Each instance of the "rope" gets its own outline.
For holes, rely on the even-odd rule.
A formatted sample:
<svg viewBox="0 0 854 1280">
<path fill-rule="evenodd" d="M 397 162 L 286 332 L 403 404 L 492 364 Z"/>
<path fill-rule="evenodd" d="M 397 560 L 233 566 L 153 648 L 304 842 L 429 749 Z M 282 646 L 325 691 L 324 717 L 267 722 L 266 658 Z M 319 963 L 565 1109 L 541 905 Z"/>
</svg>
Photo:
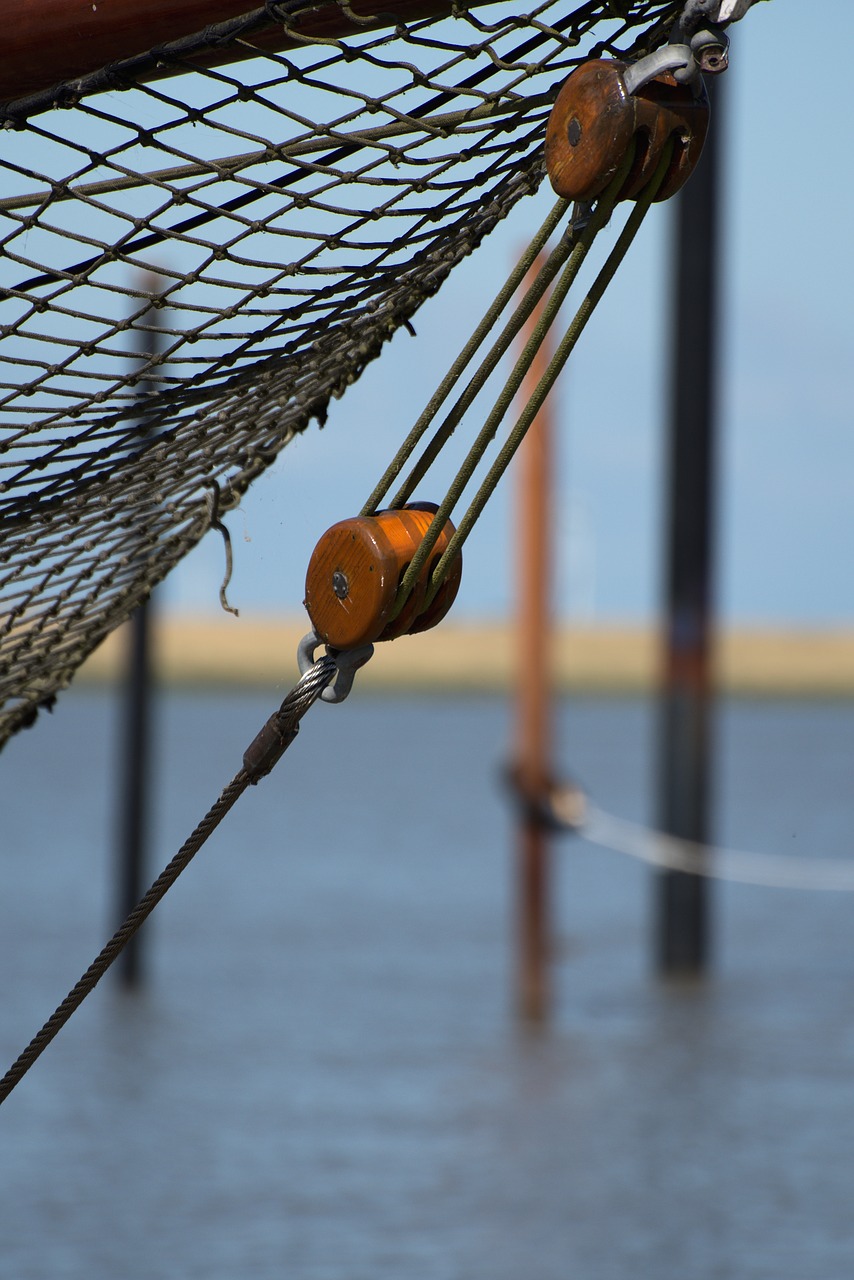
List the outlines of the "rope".
<svg viewBox="0 0 854 1280">
<path fill-rule="evenodd" d="M 444 446 L 463 415 L 532 312 L 562 265 L 563 271 L 519 358 L 446 494 L 403 577 L 389 619 L 397 617 L 414 588 L 443 528 L 482 460 L 523 381 L 544 338 L 553 323 L 596 238 L 611 217 L 635 156 L 634 139 L 619 169 L 579 235 L 573 223 L 549 257 L 462 394 L 433 437 L 392 502 L 393 507 L 402 506 Z M 460 522 L 432 575 L 426 602 L 433 598 L 508 466 L 635 237 L 666 176 L 674 150 L 672 142 L 663 150 L 657 170 L 637 201 L 615 245 L 578 310 L 554 356 Z M 464 355 L 467 364 L 485 337 L 486 316 L 402 447 L 363 511 L 365 514 L 382 495 L 386 480 L 401 469 L 405 453 L 409 455 L 442 401 L 462 372 Z M 528 250 L 494 302 L 489 314 L 497 318 L 499 300 L 510 299 L 509 282 L 521 279 L 535 258 Z M 542 245 L 546 225 L 558 215 L 557 206 L 535 240 Z"/>
<path fill-rule="evenodd" d="M 824 857 L 814 859 L 730 849 L 684 839 L 614 815 L 592 804 L 581 790 L 572 784 L 550 788 L 538 801 L 517 793 L 528 812 L 554 830 L 577 834 L 598 847 L 622 854 L 656 868 L 718 880 L 762 887 L 815 892 L 854 892 L 854 862 Z"/>
<path fill-rule="evenodd" d="M 406 501 L 479 393 L 503 356 L 521 331 L 560 269 L 564 267 L 564 274 L 546 309 L 549 319 L 545 324 L 538 322 L 536 346 L 541 341 L 577 273 L 580 259 L 592 244 L 593 235 L 585 243 L 584 238 L 577 241 L 575 225 L 570 226 L 539 270 L 501 334 L 480 365 L 461 396 L 441 426 L 410 477 L 392 501 L 393 507 Z M 495 433 L 495 425 L 487 423 L 480 432 L 464 465 L 470 476 Z M 527 252 L 520 261 L 520 267 L 534 261 Z M 460 491 L 467 481 L 461 481 Z"/>
<path fill-rule="evenodd" d="M 777 854 L 766 854 L 708 846 L 676 837 L 628 821 L 592 807 L 581 832 L 588 841 L 662 869 L 762 887 L 819 892 L 854 892 L 854 863 L 832 858 L 809 859 Z"/>
<path fill-rule="evenodd" d="M 494 326 L 567 210 L 568 202 L 561 200 L 555 204 L 545 221 L 524 252 L 515 268 L 484 315 L 468 342 L 458 356 L 399 449 L 362 509 L 361 515 L 370 515 L 375 512 L 454 386 Z M 407 483 L 405 497 L 398 493 L 390 506 L 399 506 L 408 499 L 410 487 Z"/>
<path fill-rule="evenodd" d="M 223 791 L 204 817 L 89 967 L 0 1081 L 0 1105 L 5 1100 L 93 989 L 247 788 L 269 772 L 296 736 L 301 718 L 336 675 L 337 663 L 326 655 L 317 661 L 289 693 L 245 753 L 243 766 Z"/>
<path fill-rule="evenodd" d="M 269 144 L 263 149 L 219 158 L 202 163 L 194 163 L 132 174 L 106 181 L 76 184 L 58 192 L 42 189 L 25 195 L 0 198 L 0 212 L 39 207 L 49 201 L 88 198 L 144 187 L 151 183 L 161 184 L 184 181 L 193 178 L 236 175 L 242 170 L 271 160 L 329 151 L 332 142 L 356 149 L 391 138 L 402 137 L 428 128 L 439 136 L 450 130 L 465 131 L 465 126 L 517 111 L 515 104 L 489 103 L 484 106 L 403 121 L 348 133 L 330 129 L 321 137 L 309 137 L 293 143 Z M 532 106 L 543 106 L 547 100 L 532 96 L 526 100 Z"/>
<path fill-rule="evenodd" d="M 229 480 L 230 492 L 222 492 L 214 475 L 202 483 L 212 496 L 203 529 L 197 520 L 191 542 L 208 527 L 221 531 L 226 549 L 226 578 L 220 595 L 226 609 L 225 590 L 230 572 L 230 542 L 219 512 L 231 508 L 255 475 L 270 463 L 290 433 L 303 428 L 311 415 L 323 419 L 330 396 L 344 390 L 399 325 L 406 325 L 422 300 L 435 291 L 456 261 L 478 245 L 479 241 L 522 195 L 534 189 L 543 175 L 536 111 L 505 112 L 498 91 L 482 89 L 498 66 L 512 76 L 501 92 L 509 100 L 533 70 L 520 59 L 553 38 L 538 21 L 535 35 L 505 51 L 500 60 L 491 46 L 486 64 L 450 90 L 442 86 L 451 65 L 475 51 L 455 49 L 434 79 L 410 67 L 412 89 L 439 89 L 425 104 L 399 111 L 391 99 L 401 94 L 397 88 L 379 100 L 351 91 L 357 106 L 335 121 L 320 127 L 291 113 L 291 121 L 305 128 L 310 137 L 230 158 L 220 165 L 202 160 L 139 176 L 136 166 L 113 161 L 119 177 L 87 183 L 78 180 L 99 168 L 94 157 L 71 178 L 50 184 L 49 204 L 73 199 L 101 208 L 95 198 L 141 185 L 169 188 L 169 182 L 201 179 L 193 189 L 172 192 L 161 212 L 188 203 L 194 211 L 177 222 L 155 223 L 159 213 L 129 216 L 120 207 L 109 212 L 120 220 L 107 239 L 49 226 L 59 239 L 72 239 L 96 252 L 72 266 L 43 266 L 28 257 L 23 243 L 8 259 L 37 273 L 5 291 L 22 313 L 7 327 L 9 335 L 51 307 L 73 321 L 92 320 L 90 315 L 57 301 L 77 288 L 129 291 L 98 274 L 111 264 L 171 240 L 200 250 L 199 264 L 155 296 L 147 288 L 142 294 L 154 306 L 176 308 L 175 290 L 195 283 L 211 265 L 210 282 L 224 288 L 228 272 L 211 264 L 228 260 L 260 275 L 232 306 L 180 303 L 196 317 L 168 351 L 149 362 L 158 366 L 185 341 L 192 342 L 225 319 L 253 309 L 252 326 L 229 336 L 239 343 L 224 354 L 202 356 L 208 386 L 195 370 L 184 378 L 182 413 L 210 400 L 212 384 L 223 378 L 216 404 L 242 399 L 242 415 L 254 419 L 252 393 L 263 397 L 265 416 L 276 365 L 287 355 L 304 380 L 302 416 L 273 420 L 287 401 L 296 404 L 295 382 L 279 378 L 279 406 L 231 462 L 224 451 L 217 467 L 239 466 Z M 599 231 L 610 218 L 634 159 L 634 144 L 583 229 L 571 223 L 488 353 L 408 474 L 393 503 L 406 502 L 552 283 L 561 274 L 511 374 L 454 480 L 405 575 L 389 622 L 400 612 L 450 515 L 494 438 L 546 333 L 555 319 Z M 0 1082 L 1 1104 L 81 1004 L 249 785 L 269 773 L 297 735 L 300 719 L 339 672 L 331 655 L 317 661 L 288 695 L 244 754 L 244 764 L 171 861 Z M 23 452 L 11 481 L 22 491 L 9 509 L 16 530 L 24 529 L 28 548 L 35 537 L 25 516 L 36 503 L 48 518 L 71 495 L 75 503 L 93 494 L 108 507 L 102 479 L 111 470 L 111 446 L 100 443 L 106 432 L 125 442 L 125 386 L 133 387 L 141 373 L 95 393 L 70 411 L 83 419 L 67 462 L 39 479 L 48 461 L 56 461 L 62 447 L 50 436 L 47 456 L 34 451 L 28 437 L 33 433 L 15 423 L 12 443 Z M 571 352 L 637 232 L 667 173 L 673 145 L 666 149 L 654 174 L 543 376 L 476 494 L 430 581 L 435 594 Z M 558 201 L 366 503 L 364 513 L 371 512 L 398 477 L 446 399 L 492 329 L 567 209 L 566 201 Z M 180 471 L 173 479 L 191 490 L 199 489 L 183 466 L 195 447 L 188 439 L 175 449 L 183 419 L 174 417 L 169 427 L 169 405 L 162 407 L 157 425 L 167 427 L 142 448 L 131 435 L 133 464 L 144 464 L 157 484 L 140 487 L 137 558 L 144 561 L 152 551 L 157 521 L 166 531 L 180 507 L 157 472 L 168 449 Z M 250 235 L 300 236 L 331 253 L 362 248 L 373 254 L 368 272 L 364 264 L 335 266 L 316 263 L 317 247 L 283 267 L 236 253 L 235 250 Z M 402 181 L 395 175 L 406 156 L 402 148 L 377 145 L 379 157 L 358 158 L 368 136 L 376 146 L 382 139 L 416 132 L 412 152 L 423 142 L 474 129 L 475 140 L 458 154 L 432 158 L 429 181 L 425 176 Z M 276 212 L 251 220 L 243 211 L 275 195 L 277 212 L 286 199 L 294 210 L 338 216 L 344 212 L 340 230 L 299 229 L 273 225 Z M 295 166 L 276 178 L 247 176 L 239 193 L 210 204 L 202 193 L 215 176 L 234 179 L 243 171 L 287 153 Z M 350 183 L 381 187 L 385 198 L 364 209 L 336 209 L 332 192 Z M 36 217 L 16 212 L 33 206 L 34 192 L 9 201 L 0 213 L 14 224 L 8 243 L 25 237 Z M 81 347 L 87 359 L 98 346 L 137 323 L 147 332 L 152 326 L 148 305 L 131 320 L 109 320 L 108 328 Z M 11 355 L 9 363 L 26 363 L 42 370 L 21 394 L 29 396 L 52 378 L 64 376 L 75 355 L 58 364 Z M 403 198 L 414 197 L 407 211 L 409 231 L 376 240 L 366 229 L 383 217 L 400 217 Z M 384 105 L 403 127 L 344 132 L 342 127 Z M 413 245 L 432 243 L 426 225 L 447 219 L 443 257 L 420 247 L 405 263 L 397 259 L 410 240 Z M 93 570 L 69 569 L 68 595 L 85 588 L 89 593 L 75 603 L 75 617 L 95 605 L 96 592 L 84 587 Z M 453 120 L 438 128 L 434 112 L 463 93 L 480 99 L 479 109 L 451 113 Z M 406 288 L 400 300 L 359 284 L 364 278 L 405 278 Z M 480 166 L 475 182 L 448 182 L 445 171 L 453 164 L 475 161 Z M 232 239 L 208 241 L 191 234 L 219 220 L 232 223 Z M 336 328 L 346 312 L 350 316 L 352 359 L 342 366 L 342 342 Z M 285 282 L 304 274 L 341 277 L 339 284 L 314 288 Z M 306 334 L 315 334 L 310 344 L 315 371 L 323 377 L 313 384 L 303 373 Z M 310 71 L 287 63 L 292 78 L 313 85 L 312 74 L 320 71 L 323 88 L 323 57 Z M 40 574 L 43 556 L 13 566 L 9 580 L 18 592 L 17 577 L 33 568 Z M 203 412 L 194 413 L 195 428 L 203 431 L 205 455 L 215 455 Z M 307 42 L 336 48 L 331 61 L 348 57 L 339 41 L 315 39 Z M 60 286 L 49 297 L 34 300 L 24 295 L 48 283 Z M 489 187 L 476 205 L 466 201 L 469 186 Z M 281 300 L 290 298 L 290 329 L 281 327 Z M 225 407 L 215 414 L 230 438 L 234 433 Z M 544 71 L 563 49 L 543 55 L 535 70 Z M 154 136 L 137 128 L 134 145 L 149 146 Z M 479 209 L 477 230 L 465 231 L 471 210 Z M 275 290 L 279 295 L 270 308 L 255 305 Z M 51 410 L 43 425 L 53 430 L 61 415 Z M 243 87 L 237 96 L 252 98 L 263 86 Z M 370 312 L 378 317 L 372 329 L 358 330 Z M 198 109 L 188 110 L 181 122 L 197 124 Z M 361 57 L 374 59 L 375 43 L 361 47 Z M 290 189 L 312 180 L 312 195 Z M 420 202 L 424 191 L 436 192 L 437 200 Z M 35 712 L 23 704 L 18 723 Z M 114 396 L 111 417 L 100 406 Z M 38 176 L 19 166 L 19 172 L 30 182 Z M 252 353 L 253 365 L 232 373 Z M 44 625 L 59 609 L 54 605 L 37 627 Z M 498 149 L 499 135 L 516 135 Z M 424 165 L 422 155 L 413 155 L 412 167 Z M 300 160 L 301 153 L 313 152 L 315 160 Z M 527 111 L 544 96 L 528 99 Z M 62 338 L 77 353 L 76 340 Z M 85 544 L 87 552 L 96 545 L 94 537 Z M 590 4 L 592 23 L 599 6 Z"/>
<path fill-rule="evenodd" d="M 253 41 L 273 10 L 263 9 L 0 107 L 4 133 L 0 206 L 0 744 L 65 687 L 84 658 L 211 528 L 211 484 L 219 485 L 221 523 L 296 434 L 318 421 L 453 271 L 544 178 L 543 130 L 558 83 L 591 55 L 631 60 L 664 40 L 681 7 L 677 0 L 634 0 L 617 15 L 611 0 L 539 0 L 530 10 L 489 11 L 486 25 L 464 5 L 443 21 L 399 15 L 395 26 L 322 41 L 307 38 L 296 16 L 280 53 Z M 155 392 L 147 437 L 140 437 L 136 391 L 145 378 Z M 279 13 L 312 16 L 316 5 L 290 0 Z M 139 358 L 155 330 L 161 336 L 157 358 Z M 205 66 L 204 51 L 215 45 L 217 67 Z M 167 68 L 183 74 L 137 81 Z"/>
<path fill-rule="evenodd" d="M 613 249 L 583 301 L 543 376 L 528 401 L 516 424 L 463 517 L 433 573 L 427 599 L 428 603 L 434 596 L 521 443 L 572 352 L 589 320 L 624 258 L 663 182 L 670 164 L 673 148 L 672 140 L 664 150 L 657 170 L 637 201 Z M 487 424 L 503 415 L 521 383 L 561 301 L 559 287 L 530 339 Z M 612 203 L 619 188 L 615 179 L 607 194 Z M 599 206 L 590 224 L 596 235 L 599 211 Z M 626 156 L 630 167 L 633 151 Z M 622 167 L 616 178 L 624 176 Z M 550 304 L 557 298 L 555 308 Z"/>
</svg>

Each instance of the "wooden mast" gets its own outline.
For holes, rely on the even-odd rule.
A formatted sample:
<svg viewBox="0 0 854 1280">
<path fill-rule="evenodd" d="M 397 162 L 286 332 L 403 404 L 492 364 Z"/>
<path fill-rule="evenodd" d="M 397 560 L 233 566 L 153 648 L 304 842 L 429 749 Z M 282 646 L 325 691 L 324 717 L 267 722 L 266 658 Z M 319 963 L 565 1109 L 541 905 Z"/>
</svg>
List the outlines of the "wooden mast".
<svg viewBox="0 0 854 1280">
<path fill-rule="evenodd" d="M 0 63 L 0 103 L 50 89 L 54 85 L 84 76 L 109 65 L 254 11 L 248 0 L 0 0 L 0 18 L 3 30 L 3 57 Z M 334 0 L 322 0 L 295 17 L 294 25 L 307 36 L 337 38 L 365 29 L 365 24 L 351 21 L 346 12 L 367 18 L 381 8 L 373 27 L 393 26 L 397 20 L 408 21 L 450 13 L 453 0 L 395 0 L 394 12 L 372 0 L 352 0 L 345 8 Z M 252 31 L 248 38 L 261 49 L 282 50 L 299 44 L 288 29 L 272 21 Z M 245 58 L 245 48 L 217 48 L 197 59 L 208 66 Z M 169 74 L 169 67 L 161 67 L 149 76 Z"/>
</svg>

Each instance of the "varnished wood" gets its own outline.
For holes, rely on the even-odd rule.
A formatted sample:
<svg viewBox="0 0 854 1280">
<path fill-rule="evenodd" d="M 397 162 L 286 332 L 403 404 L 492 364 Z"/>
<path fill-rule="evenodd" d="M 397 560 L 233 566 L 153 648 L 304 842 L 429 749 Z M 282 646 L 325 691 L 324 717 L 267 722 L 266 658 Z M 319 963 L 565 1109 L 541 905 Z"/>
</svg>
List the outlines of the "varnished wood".
<svg viewBox="0 0 854 1280">
<path fill-rule="evenodd" d="M 3 31 L 3 56 L 0 62 L 0 103 L 48 89 L 56 84 L 79 77 L 252 11 L 255 6 L 246 0 L 0 0 L 0 19 Z M 450 13 L 451 0 L 395 0 L 394 5 L 377 5 L 374 0 L 353 0 L 348 7 L 358 17 L 367 17 L 381 11 L 369 27 L 392 26 L 397 19 L 407 21 Z M 366 29 L 364 24 L 351 22 L 340 5 L 327 0 L 299 15 L 298 29 L 307 36 L 339 38 Z M 272 22 L 253 31 L 246 39 L 263 50 L 284 50 L 300 43 L 280 25 Z M 217 65 L 246 57 L 246 48 L 238 46 L 213 51 L 197 60 L 207 65 Z M 170 67 L 152 68 L 150 75 L 169 74 Z"/>
<path fill-rule="evenodd" d="M 662 202 L 676 193 L 686 182 L 701 155 L 708 128 L 709 106 L 705 90 L 696 98 L 689 87 L 678 85 L 669 75 L 658 77 L 633 95 L 627 94 L 623 81 L 624 62 L 602 60 L 585 63 L 570 76 L 559 93 L 546 130 L 546 164 L 554 191 L 568 200 L 591 201 L 603 193 L 615 175 L 633 137 L 637 138 L 636 160 L 618 198 L 635 199 L 654 174 L 667 141 L 675 139 L 674 155 L 656 199 Z"/>
<path fill-rule="evenodd" d="M 635 130 L 635 108 L 624 87 L 620 70 L 621 64 L 601 60 L 584 63 L 567 79 L 558 96 L 548 122 L 545 147 L 546 163 L 551 183 L 556 193 L 565 198 L 583 201 L 593 200 L 604 191 L 618 170 Z"/>
<path fill-rule="evenodd" d="M 462 573 L 462 557 L 457 556 L 446 579 L 428 607 L 424 608 L 429 580 L 455 529 L 447 522 L 406 604 L 394 621 L 388 621 L 402 579 L 431 524 L 437 507 L 426 503 L 341 521 L 326 532 L 313 552 L 307 572 L 305 606 L 317 635 L 326 643 L 338 649 L 348 649 L 429 629 L 444 618 L 456 597 Z"/>
</svg>

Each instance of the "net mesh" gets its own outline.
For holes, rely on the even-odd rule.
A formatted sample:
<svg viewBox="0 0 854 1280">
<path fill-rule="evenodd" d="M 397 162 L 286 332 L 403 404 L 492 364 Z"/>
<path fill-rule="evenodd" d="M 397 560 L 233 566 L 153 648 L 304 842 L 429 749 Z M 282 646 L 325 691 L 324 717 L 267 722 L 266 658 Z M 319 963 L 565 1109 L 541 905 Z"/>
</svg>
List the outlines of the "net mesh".
<svg viewBox="0 0 854 1280">
<path fill-rule="evenodd" d="M 524 14 L 504 3 L 376 28 L 340 5 L 357 29 L 345 38 L 316 38 L 301 30 L 301 4 L 267 8 L 2 108 L 0 259 L 0 745 L 68 683 L 76 667 L 231 507 L 295 434 L 318 419 L 453 269 L 543 176 L 542 143 L 550 102 L 571 68 L 588 56 L 639 54 L 663 39 L 682 5 L 660 0 L 596 0 L 574 7 L 548 0 Z M 274 25 L 284 26 L 290 48 L 272 53 L 259 38 Z M 213 48 L 219 65 L 202 65 Z"/>
</svg>

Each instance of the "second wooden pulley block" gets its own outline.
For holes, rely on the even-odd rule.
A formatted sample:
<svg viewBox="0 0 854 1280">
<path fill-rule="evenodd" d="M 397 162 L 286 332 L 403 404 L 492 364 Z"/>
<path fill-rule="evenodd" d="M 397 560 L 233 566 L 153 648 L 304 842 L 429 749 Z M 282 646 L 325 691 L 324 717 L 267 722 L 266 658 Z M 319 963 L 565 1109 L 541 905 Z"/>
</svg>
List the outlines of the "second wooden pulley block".
<svg viewBox="0 0 854 1280">
<path fill-rule="evenodd" d="M 427 532 L 438 508 L 435 504 L 413 503 L 403 508 L 344 520 L 331 527 L 318 542 L 307 568 L 305 606 L 318 637 L 333 648 L 345 650 L 429 629 L 444 618 L 456 598 L 462 574 L 462 557 L 457 555 L 433 599 L 427 604 L 430 579 L 455 530 L 450 520 L 445 524 L 410 595 L 397 616 L 389 622 L 401 582 Z"/>
<path fill-rule="evenodd" d="M 627 92 L 622 76 L 628 65 L 616 60 L 598 60 L 584 63 L 569 76 L 557 98 L 547 126 L 545 153 L 548 174 L 555 192 L 563 198 L 584 202 L 593 201 L 604 192 L 616 174 L 633 138 L 637 140 L 635 160 L 617 199 L 635 199 L 654 175 L 666 144 L 672 138 L 675 144 L 672 159 L 656 200 L 665 201 L 684 185 L 700 157 L 708 130 L 709 100 L 701 81 L 697 95 L 689 85 L 681 85 L 669 74 L 658 75 L 633 94 Z"/>
</svg>

